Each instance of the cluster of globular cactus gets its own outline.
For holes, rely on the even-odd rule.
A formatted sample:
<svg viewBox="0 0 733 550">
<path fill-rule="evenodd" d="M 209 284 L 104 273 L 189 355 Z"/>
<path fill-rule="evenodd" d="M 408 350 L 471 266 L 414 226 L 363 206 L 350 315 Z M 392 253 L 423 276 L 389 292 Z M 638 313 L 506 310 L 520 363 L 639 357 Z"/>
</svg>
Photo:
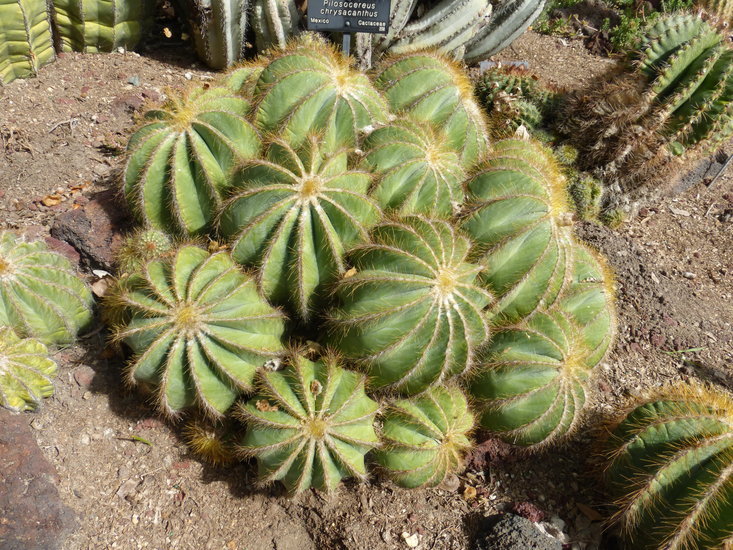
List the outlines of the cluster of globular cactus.
<svg viewBox="0 0 733 550">
<path fill-rule="evenodd" d="M 50 20 L 45 0 L 1 0 L 0 5 L 0 85 L 6 84 L 18 78 L 25 78 L 36 75 L 39 69 L 55 59 Z"/>
</svg>

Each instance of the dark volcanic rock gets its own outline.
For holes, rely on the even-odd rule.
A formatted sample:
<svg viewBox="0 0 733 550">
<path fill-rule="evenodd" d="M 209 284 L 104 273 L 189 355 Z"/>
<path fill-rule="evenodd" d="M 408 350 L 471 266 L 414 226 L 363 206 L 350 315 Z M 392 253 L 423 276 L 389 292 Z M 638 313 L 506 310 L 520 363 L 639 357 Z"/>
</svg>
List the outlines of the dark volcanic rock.
<svg viewBox="0 0 733 550">
<path fill-rule="evenodd" d="M 5 550 L 54 550 L 59 548 L 75 523 L 74 513 L 62 503 L 56 486 L 57 476 L 52 466 L 45 460 L 30 431 L 26 416 L 13 414 L 0 409 L 0 549 Z"/>
<path fill-rule="evenodd" d="M 550 537 L 543 533 L 530 521 L 520 516 L 511 514 L 500 515 L 487 518 L 487 528 L 478 536 L 473 550 L 562 550 L 562 545 L 559 540 Z"/>
</svg>

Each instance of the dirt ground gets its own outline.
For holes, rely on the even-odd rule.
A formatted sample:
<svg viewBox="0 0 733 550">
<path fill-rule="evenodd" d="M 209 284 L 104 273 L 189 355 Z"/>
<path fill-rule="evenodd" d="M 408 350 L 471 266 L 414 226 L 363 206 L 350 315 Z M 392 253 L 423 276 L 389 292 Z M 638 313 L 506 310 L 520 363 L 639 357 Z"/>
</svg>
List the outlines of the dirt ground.
<svg viewBox="0 0 733 550">
<path fill-rule="evenodd" d="M 26 415 L 41 448 L 60 476 L 59 492 L 80 518 L 64 550 L 103 549 L 372 550 L 409 548 L 404 538 L 417 534 L 420 550 L 457 550 L 468 548 L 484 517 L 502 510 L 517 510 L 550 520 L 569 536 L 567 548 L 611 547 L 608 536 L 601 542 L 600 517 L 607 512 L 588 450 L 597 423 L 632 397 L 661 385 L 695 377 L 733 387 L 733 170 L 709 189 L 700 184 L 673 201 L 657 204 L 643 216 L 614 231 L 590 224 L 579 224 L 578 234 L 606 254 L 617 276 L 620 335 L 614 350 L 599 370 L 586 429 L 561 448 L 548 449 L 542 456 L 522 455 L 491 441 L 482 446 L 490 460 L 484 465 L 478 456 L 466 472 L 437 489 L 405 491 L 378 480 L 365 485 L 346 483 L 330 497 L 313 492 L 289 499 L 278 486 L 256 489 L 252 463 L 217 469 L 202 464 L 189 455 L 175 428 L 160 421 L 138 395 L 120 385 L 120 360 L 106 352 L 104 331 L 94 332 L 79 344 L 54 354 L 61 367 L 54 397 L 47 399 L 39 413 Z M 82 205 L 98 191 L 117 187 L 118 154 L 137 108 L 164 95 L 166 89 L 212 79 L 188 51 L 169 50 L 93 56 L 66 54 L 35 78 L 0 88 L 0 228 L 20 229 L 43 236 L 59 214 Z M 600 76 L 612 62 L 589 54 L 582 44 L 529 33 L 500 55 L 501 59 L 526 61 L 543 79 L 564 87 L 577 87 Z"/>
</svg>

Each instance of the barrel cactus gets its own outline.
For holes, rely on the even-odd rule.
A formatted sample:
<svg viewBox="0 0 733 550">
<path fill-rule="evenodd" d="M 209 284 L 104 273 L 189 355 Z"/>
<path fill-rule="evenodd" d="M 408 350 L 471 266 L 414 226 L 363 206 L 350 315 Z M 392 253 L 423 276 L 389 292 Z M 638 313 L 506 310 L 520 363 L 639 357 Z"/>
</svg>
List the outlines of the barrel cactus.
<svg viewBox="0 0 733 550">
<path fill-rule="evenodd" d="M 460 154 L 462 162 L 468 167 L 478 161 L 487 152 L 486 125 L 482 111 L 473 95 L 473 86 L 464 71 L 452 61 L 436 53 L 422 52 L 415 54 L 386 58 L 375 78 L 376 87 L 384 93 L 392 109 L 396 112 L 419 122 L 425 122 L 441 132 L 448 145 Z"/>
<path fill-rule="evenodd" d="M 210 229 L 214 216 L 229 185 L 229 172 L 239 163 L 260 153 L 261 143 L 258 132 L 245 118 L 250 110 L 249 102 L 228 89 L 222 88 L 192 88 L 182 93 L 173 93 L 162 106 L 148 110 L 144 115 L 142 124 L 129 140 L 124 178 L 124 190 L 127 200 L 136 216 L 147 225 L 170 232 L 185 234 L 199 234 Z"/>
<path fill-rule="evenodd" d="M 610 461 L 606 472 L 609 485 L 620 509 L 617 517 L 632 548 L 641 550 L 714 549 L 725 550 L 733 545 L 733 397 L 721 390 L 697 384 L 676 384 L 649 397 L 624 416 L 612 431 L 607 446 Z"/>
<path fill-rule="evenodd" d="M 365 169 L 376 174 L 377 181 L 370 193 L 384 210 L 407 214 L 420 214 L 449 218 L 463 201 L 462 183 L 465 177 L 465 171 L 458 154 L 428 125 L 422 125 L 406 120 L 398 120 L 373 132 L 364 140 L 363 147 L 365 153 L 362 164 Z"/>
<path fill-rule="evenodd" d="M 354 477 L 361 480 L 366 478 L 364 455 L 379 443 L 373 424 L 378 405 L 364 394 L 364 376 L 339 367 L 337 359 L 331 355 L 314 362 L 296 354 L 283 370 L 262 370 L 259 377 L 259 393 L 238 409 L 239 416 L 247 422 L 247 431 L 241 448 L 244 453 L 256 457 L 261 481 L 265 483 L 280 480 L 290 492 L 297 493 L 312 487 L 326 491 L 334 490 L 343 478 Z"/>
<path fill-rule="evenodd" d="M 381 435 L 385 445 L 375 453 L 376 462 L 384 469 L 387 476 L 400 486 L 411 488 L 438 485 L 450 474 L 459 472 L 463 465 L 465 452 L 472 447 L 472 443 L 468 436 L 473 427 L 474 421 L 465 396 L 459 388 L 454 386 L 436 386 L 415 397 L 390 403 L 384 415 Z"/>
<path fill-rule="evenodd" d="M 166 233 L 157 229 L 141 228 L 126 236 L 116 255 L 116 262 L 119 274 L 133 274 L 139 272 L 151 260 L 164 257 L 174 251 L 173 239 Z"/>
<path fill-rule="evenodd" d="M 25 78 L 36 75 L 39 69 L 55 60 L 55 55 L 52 38 L 50 20 L 45 0 L 1 0 L 0 5 L 0 85 L 7 84 L 17 78 Z"/>
<path fill-rule="evenodd" d="M 172 258 L 149 261 L 142 275 L 134 276 L 116 296 L 117 306 L 127 310 L 129 320 L 115 328 L 115 340 L 128 345 L 135 354 L 127 370 L 127 380 L 132 384 L 140 382 L 152 386 L 156 390 L 158 407 L 163 413 L 174 416 L 187 407 L 197 405 L 201 411 L 214 417 L 224 414 L 240 394 L 251 390 L 256 371 L 268 361 L 277 358 L 283 351 L 281 340 L 284 329 L 283 315 L 264 301 L 258 293 L 255 281 L 240 270 L 226 252 L 209 253 L 199 247 L 188 245 L 180 248 Z"/>
<path fill-rule="evenodd" d="M 472 237 L 476 244 L 474 254 L 485 268 L 479 276 L 481 283 L 498 298 L 488 309 L 493 324 L 502 325 L 514 323 L 528 316 L 538 308 L 550 305 L 554 301 L 566 280 L 569 267 L 567 256 L 569 243 L 568 224 L 568 207 L 564 189 L 565 181 L 550 152 L 535 142 L 512 139 L 496 143 L 486 161 L 466 184 L 468 197 L 459 221 L 461 228 Z"/>
<path fill-rule="evenodd" d="M 51 396 L 54 390 L 53 381 L 57 371 L 57 364 L 48 357 L 48 351 L 45 345 L 38 340 L 30 338 L 22 339 L 15 334 L 11 327 L 0 327 L 0 405 L 14 411 L 34 410 L 39 406 L 42 398 Z"/>
<path fill-rule="evenodd" d="M 92 320 L 93 297 L 88 287 L 76 274 L 70 262 L 64 257 L 52 251 L 41 241 L 30 242 L 7 231 L 0 231 L 0 326 L 12 326 L 19 335 L 37 338 L 47 344 L 63 344 L 73 342 L 79 331 L 89 326 Z"/>
<path fill-rule="evenodd" d="M 258 278 L 263 292 L 276 303 L 289 305 L 301 319 L 308 319 L 316 306 L 322 302 L 325 288 L 347 270 L 343 257 L 344 250 L 367 239 L 367 230 L 380 219 L 380 208 L 366 196 L 372 177 L 366 172 L 347 169 L 345 152 L 331 154 L 323 151 L 319 136 L 310 135 L 296 150 L 286 140 L 276 139 L 269 144 L 265 159 L 250 161 L 234 174 L 233 183 L 237 191 L 224 207 L 220 219 L 219 227 L 222 234 L 232 238 L 232 255 L 241 264 L 259 267 Z"/>
<path fill-rule="evenodd" d="M 473 365 L 477 348 L 488 338 L 488 326 L 483 310 L 492 300 L 490 294 L 479 287 L 477 280 L 481 267 L 467 261 L 471 241 L 447 222 L 431 220 L 418 216 L 408 216 L 399 221 L 389 221 L 376 226 L 371 235 L 373 242 L 355 248 L 348 256 L 356 271 L 336 284 L 335 294 L 340 306 L 329 315 L 333 331 L 332 344 L 347 357 L 361 364 L 369 375 L 369 384 L 373 387 L 393 390 L 405 394 L 416 394 L 445 379 L 464 373 Z"/>
<path fill-rule="evenodd" d="M 178 4 L 182 11 L 192 32 L 196 51 L 200 59 L 213 69 L 224 69 L 243 59 L 245 51 L 245 36 L 248 19 L 248 0 L 179 0 Z"/>
</svg>

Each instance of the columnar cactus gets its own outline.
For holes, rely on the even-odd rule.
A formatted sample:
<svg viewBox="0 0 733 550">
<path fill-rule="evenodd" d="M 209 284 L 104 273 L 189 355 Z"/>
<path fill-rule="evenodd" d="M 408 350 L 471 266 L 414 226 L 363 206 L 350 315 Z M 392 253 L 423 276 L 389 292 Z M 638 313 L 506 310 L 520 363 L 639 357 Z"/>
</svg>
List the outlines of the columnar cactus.
<svg viewBox="0 0 733 550">
<path fill-rule="evenodd" d="M 180 0 L 179 3 L 182 7 L 192 31 L 196 50 L 200 59 L 213 69 L 224 69 L 243 59 L 245 46 L 245 38 L 249 0 Z"/>
<path fill-rule="evenodd" d="M 341 279 L 334 292 L 341 306 L 330 314 L 333 331 L 333 344 L 347 357 L 360 363 L 369 375 L 369 384 L 376 388 L 387 388 L 405 394 L 415 394 L 445 379 L 464 373 L 473 365 L 477 348 L 488 338 L 488 325 L 482 310 L 492 302 L 490 294 L 479 287 L 477 277 L 482 268 L 467 261 L 471 241 L 446 222 L 429 220 L 418 216 L 408 216 L 399 221 L 381 223 L 372 232 L 372 243 L 355 248 L 349 256 L 357 273 Z"/>
<path fill-rule="evenodd" d="M 0 85 L 6 84 L 18 78 L 25 78 L 36 75 L 39 69 L 55 60 L 55 56 L 51 32 L 50 20 L 45 0 L 0 0 Z"/>
<path fill-rule="evenodd" d="M 388 58 L 375 78 L 376 87 L 383 92 L 394 111 L 419 122 L 425 122 L 440 130 L 450 146 L 460 154 L 467 167 L 478 161 L 487 152 L 486 125 L 482 112 L 473 95 L 473 86 L 464 71 L 450 60 L 436 53 L 423 52 L 415 54 Z"/>
<path fill-rule="evenodd" d="M 254 30 L 256 47 L 260 53 L 272 47 L 284 48 L 288 40 L 297 35 L 299 31 L 300 13 L 294 0 L 255 0 L 252 10 L 252 23 Z"/>
<path fill-rule="evenodd" d="M 364 376 L 338 367 L 336 358 L 329 356 L 315 363 L 296 354 L 284 369 L 279 371 L 262 370 L 259 377 L 259 394 L 238 409 L 239 415 L 247 424 L 247 432 L 243 441 L 242 451 L 257 458 L 260 481 L 265 483 L 280 480 L 293 494 L 311 487 L 327 491 L 334 490 L 343 478 L 354 477 L 361 480 L 366 478 L 364 455 L 379 444 L 373 425 L 378 405 L 364 393 Z"/>
<path fill-rule="evenodd" d="M 127 378 L 130 383 L 144 382 L 156 388 L 158 408 L 165 414 L 175 415 L 185 408 L 196 404 L 204 412 L 215 417 L 224 414 L 240 394 L 251 389 L 256 370 L 282 353 L 283 316 L 259 296 L 254 279 L 241 272 L 226 251 L 212 254 L 190 244 L 179 249 L 173 258 L 150 261 L 144 273 L 128 283 L 116 297 L 118 307 L 124 307 L 128 311 L 129 321 L 116 328 L 115 339 L 128 345 L 135 354 L 127 370 Z"/>
<path fill-rule="evenodd" d="M 14 332 L 11 327 L 0 327 L 0 405 L 14 411 L 34 410 L 39 406 L 42 398 L 47 397 L 53 394 L 53 380 L 58 368 L 55 362 L 48 357 L 48 350 L 40 341 L 33 339 L 21 339 Z"/>
<path fill-rule="evenodd" d="M 475 424 L 464 393 L 456 386 L 436 386 L 413 398 L 400 400 L 390 404 L 385 412 L 381 434 L 385 446 L 375 452 L 376 460 L 383 468 L 387 476 L 400 486 L 411 488 L 425 486 L 436 486 L 452 473 L 457 473 L 463 466 L 465 453 L 473 445 L 468 435 Z"/>
<path fill-rule="evenodd" d="M 714 17 L 720 22 L 728 26 L 733 20 L 733 3 L 729 0 L 696 0 L 695 5 Z"/>
<path fill-rule="evenodd" d="M 117 252 L 116 257 L 117 270 L 121 274 L 133 274 L 142 270 L 149 261 L 163 257 L 171 253 L 174 249 L 173 239 L 166 233 L 156 229 L 142 228 L 136 230 L 126 237 Z"/>
<path fill-rule="evenodd" d="M 564 188 L 565 182 L 551 154 L 537 143 L 513 139 L 498 142 L 480 169 L 466 184 L 468 195 L 467 202 L 459 221 L 461 228 L 471 236 L 476 244 L 474 254 L 485 268 L 480 275 L 480 282 L 498 298 L 489 308 L 491 321 L 498 325 L 514 323 L 528 316 L 538 308 L 550 305 L 554 301 L 566 280 L 569 267 L 567 259 L 569 236 L 566 226 L 568 209 Z"/>
<path fill-rule="evenodd" d="M 7 231 L 0 231 L 0 326 L 11 326 L 21 336 L 32 336 L 47 344 L 71 343 L 76 337 L 78 332 L 88 326 L 92 320 L 93 297 L 85 283 L 78 278 L 70 262 L 62 256 L 49 250 L 43 241 L 30 242 Z"/>
<path fill-rule="evenodd" d="M 462 183 L 465 177 L 465 172 L 459 157 L 429 125 L 422 125 L 406 120 L 398 120 L 391 124 L 377 129 L 364 140 L 363 147 L 365 154 L 361 165 L 367 170 L 376 174 L 376 182 L 370 193 L 385 210 L 408 214 L 415 213 L 438 217 L 450 217 L 463 201 Z"/>
<path fill-rule="evenodd" d="M 608 447 L 611 458 L 606 477 L 620 509 L 617 517 L 632 548 L 642 550 L 729 549 L 733 542 L 733 397 L 721 390 L 710 387 L 677 384 L 650 397 L 627 414 L 612 431 Z"/>
<path fill-rule="evenodd" d="M 251 111 L 249 102 L 226 88 L 193 88 L 181 94 L 173 93 L 162 106 L 148 110 L 139 129 L 131 136 L 128 144 L 124 180 L 124 191 L 131 208 L 138 218 L 147 225 L 174 233 L 199 234 L 210 229 L 213 217 L 229 184 L 228 174 L 236 164 L 260 154 L 261 144 L 258 132 L 244 117 Z"/>
<path fill-rule="evenodd" d="M 155 2 L 148 0 L 51 0 L 55 27 L 58 31 L 62 51 L 76 51 L 88 53 L 112 52 L 120 47 L 127 49 L 134 49 L 148 30 L 152 27 L 155 8 Z"/>
<path fill-rule="evenodd" d="M 333 155 L 323 151 L 319 137 L 312 135 L 295 150 L 286 140 L 277 139 L 269 144 L 266 159 L 248 161 L 232 178 L 237 191 L 222 211 L 219 227 L 222 235 L 232 238 L 232 256 L 241 264 L 259 267 L 258 278 L 263 292 L 276 303 L 289 305 L 302 319 L 308 319 L 323 297 L 325 288 L 347 270 L 343 257 L 345 250 L 367 239 L 367 230 L 380 219 L 380 208 L 366 194 L 371 182 L 371 175 L 366 172 L 347 169 L 345 152 L 339 152 Z"/>
</svg>

